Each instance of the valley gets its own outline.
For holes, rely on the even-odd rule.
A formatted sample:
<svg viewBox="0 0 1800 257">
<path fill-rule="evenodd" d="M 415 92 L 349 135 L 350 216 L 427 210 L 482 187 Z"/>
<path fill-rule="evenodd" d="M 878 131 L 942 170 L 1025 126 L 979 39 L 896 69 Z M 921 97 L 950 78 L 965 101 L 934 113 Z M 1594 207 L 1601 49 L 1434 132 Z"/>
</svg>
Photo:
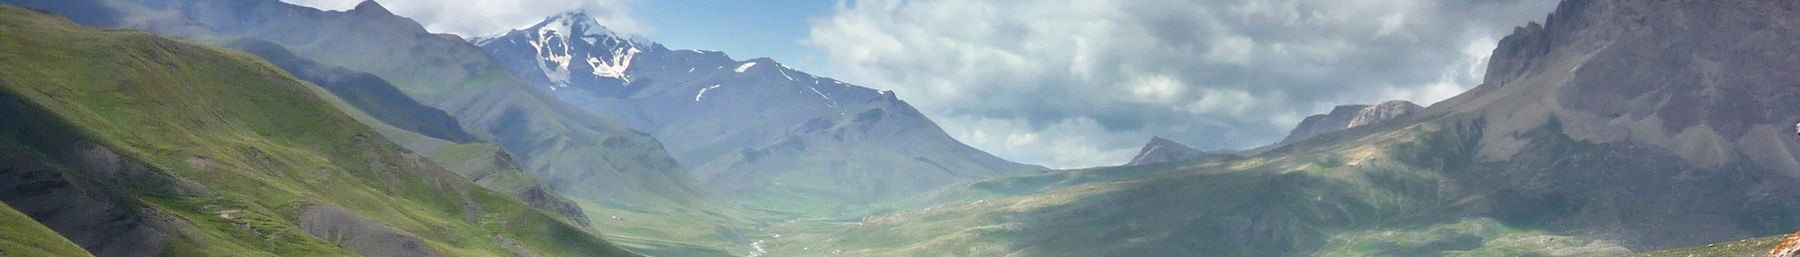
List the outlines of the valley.
<svg viewBox="0 0 1800 257">
<path fill-rule="evenodd" d="M 1761 256 L 1800 225 L 1800 140 L 1787 125 L 1800 118 L 1799 1 L 1566 0 L 1480 45 L 1479 79 L 1438 99 L 1394 92 L 1308 103 L 1324 113 L 1272 115 L 1288 134 L 1249 146 L 1192 139 L 1206 125 L 1158 131 L 1153 121 L 1101 120 L 1089 131 L 1034 119 L 1064 114 L 1037 108 L 1064 104 L 1111 108 L 1085 99 L 1040 99 L 1012 113 L 1030 133 L 1012 131 L 976 106 L 941 106 L 952 81 L 922 91 L 840 66 L 807 72 L 790 66 L 819 67 L 818 60 L 736 59 L 722 51 L 676 49 L 638 33 L 603 10 L 582 6 L 479 35 L 443 33 L 441 16 L 409 16 L 417 2 L 364 0 L 341 10 L 315 8 L 316 3 L 272 0 L 0 0 L 0 164 L 0 256 L 1551 256 Z M 1068 142 L 1106 142 L 1119 134 L 1149 142 L 1121 151 L 1064 151 L 1069 155 L 1127 154 L 1115 163 L 1086 167 L 1048 167 L 1017 161 L 1018 148 L 1069 148 Z M 1133 80 L 1123 93 L 1090 92 L 1094 98 L 1123 97 L 1133 104 L 1155 104 L 1154 92 L 1221 102 L 1213 88 L 1163 88 Z M 844 74 L 870 82 L 851 82 L 814 74 Z M 873 25 L 817 18 L 810 24 Z M 1028 57 L 1009 51 L 996 58 L 1013 62 Z M 1150 118 L 1203 120 L 1213 115 Z"/>
</svg>

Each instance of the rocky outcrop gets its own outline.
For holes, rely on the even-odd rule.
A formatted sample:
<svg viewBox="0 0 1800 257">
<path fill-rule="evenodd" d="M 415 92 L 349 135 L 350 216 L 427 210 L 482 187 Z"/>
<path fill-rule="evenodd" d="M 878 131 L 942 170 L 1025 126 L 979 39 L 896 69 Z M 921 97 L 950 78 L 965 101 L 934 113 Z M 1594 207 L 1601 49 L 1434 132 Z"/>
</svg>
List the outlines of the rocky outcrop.
<svg viewBox="0 0 1800 257">
<path fill-rule="evenodd" d="M 1283 139 L 1276 144 L 1281 145 L 1285 145 L 1304 140 L 1323 133 L 1341 130 L 1348 127 L 1352 120 L 1354 120 L 1362 110 L 1369 107 L 1369 105 L 1342 105 L 1333 108 L 1329 113 L 1309 116 L 1304 119 Z"/>
<path fill-rule="evenodd" d="M 1800 176 L 1800 143 L 1786 128 L 1800 117 L 1800 75 L 1789 67 L 1800 66 L 1800 13 L 1800 1 L 1675 1 L 1573 0 L 1563 1 L 1542 24 L 1526 24 L 1502 39 L 1493 53 L 1483 85 L 1433 106 L 1417 115 L 1462 120 L 1459 130 L 1472 131 L 1455 150 L 1473 153 L 1470 163 L 1504 163 L 1505 167 L 1466 173 L 1482 175 L 1460 183 L 1474 195 L 1487 199 L 1469 203 L 1478 213 L 1615 240 L 1635 250 L 1662 249 L 1786 232 L 1794 225 L 1787 217 L 1800 215 L 1800 193 L 1791 186 Z M 1519 212 L 1557 208 L 1580 211 L 1554 212 Z M 1665 210 L 1708 210 L 1703 213 Z"/>
<path fill-rule="evenodd" d="M 1328 113 L 1309 116 L 1300 123 L 1282 140 L 1277 143 L 1239 152 L 1249 154 L 1255 154 L 1296 143 L 1323 134 L 1350 128 L 1366 126 L 1400 118 L 1425 109 L 1418 105 L 1404 100 L 1393 100 L 1374 105 L 1344 105 L 1338 106 Z"/>
<path fill-rule="evenodd" d="M 1800 256 L 1800 232 L 1797 232 L 1788 236 L 1767 254 L 1768 257 L 1793 257 Z"/>
<path fill-rule="evenodd" d="M 1159 137 L 1154 136 L 1140 151 L 1132 160 L 1125 165 L 1129 166 L 1171 162 L 1179 161 L 1205 154 L 1205 152 L 1198 150 L 1189 147 L 1173 141 Z"/>
<path fill-rule="evenodd" d="M 1353 119 L 1347 124 L 1346 128 L 1365 126 L 1395 119 L 1421 110 L 1424 108 L 1408 101 L 1394 100 L 1367 107 L 1359 111 Z"/>
<path fill-rule="evenodd" d="M 381 224 L 377 222 L 336 207 L 320 205 L 314 205 L 299 216 L 300 226 L 310 234 L 321 240 L 350 250 L 360 255 L 375 257 L 432 257 L 438 255 L 417 239 L 398 230 Z"/>
</svg>

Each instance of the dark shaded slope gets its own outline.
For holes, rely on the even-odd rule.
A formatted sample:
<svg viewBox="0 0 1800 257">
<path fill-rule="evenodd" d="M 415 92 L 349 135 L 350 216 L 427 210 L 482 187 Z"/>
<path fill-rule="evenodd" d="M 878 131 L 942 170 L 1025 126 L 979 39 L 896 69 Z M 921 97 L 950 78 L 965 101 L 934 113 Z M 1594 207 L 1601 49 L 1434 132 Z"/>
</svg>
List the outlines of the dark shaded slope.
<svg viewBox="0 0 1800 257">
<path fill-rule="evenodd" d="M 371 74 L 357 72 L 338 67 L 320 64 L 295 55 L 279 45 L 265 41 L 250 39 L 229 42 L 226 47 L 256 55 L 301 79 L 322 87 L 354 107 L 389 125 L 435 138 L 464 143 L 472 142 L 476 139 L 463 130 L 456 120 L 443 111 L 418 103 L 384 80 Z"/>
<path fill-rule="evenodd" d="M 63 256 L 76 257 L 93 255 L 87 252 L 60 235 L 20 212 L 0 202 L 0 252 L 24 256 Z"/>
</svg>

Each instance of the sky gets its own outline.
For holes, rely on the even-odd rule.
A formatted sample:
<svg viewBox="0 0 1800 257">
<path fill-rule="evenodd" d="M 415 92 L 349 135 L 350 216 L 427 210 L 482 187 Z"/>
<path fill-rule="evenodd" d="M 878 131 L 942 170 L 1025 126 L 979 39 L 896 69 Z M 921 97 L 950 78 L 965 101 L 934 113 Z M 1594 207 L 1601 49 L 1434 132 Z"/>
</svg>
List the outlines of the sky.
<svg viewBox="0 0 1800 257">
<path fill-rule="evenodd" d="M 675 49 L 721 50 L 740 60 L 767 56 L 804 71 L 875 89 L 892 90 L 965 143 L 1013 161 L 1063 168 L 1116 165 L 1128 161 L 1151 136 L 1162 136 L 1202 150 L 1250 148 L 1278 141 L 1305 116 L 1326 112 L 1336 105 L 1406 100 L 1428 106 L 1480 84 L 1488 56 L 1499 39 L 1529 21 L 1541 21 L 1556 6 L 1556 0 L 852 0 L 382 0 L 394 13 L 416 19 L 432 31 L 474 36 L 497 34 L 568 10 L 585 10 L 616 32 L 640 34 Z M 283 0 L 324 9 L 346 10 L 361 0 Z"/>
</svg>

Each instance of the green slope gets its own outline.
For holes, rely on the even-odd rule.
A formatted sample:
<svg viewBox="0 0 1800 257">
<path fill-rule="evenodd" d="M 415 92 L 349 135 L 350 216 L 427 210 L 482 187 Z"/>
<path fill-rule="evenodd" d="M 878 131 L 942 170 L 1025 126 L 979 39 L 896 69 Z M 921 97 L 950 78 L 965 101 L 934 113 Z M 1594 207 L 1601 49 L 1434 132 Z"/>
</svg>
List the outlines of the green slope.
<svg viewBox="0 0 1800 257">
<path fill-rule="evenodd" d="M 1017 175 L 966 183 L 980 193 L 952 193 L 973 200 L 864 217 L 856 220 L 803 222 L 770 230 L 780 238 L 767 238 L 771 255 L 830 256 L 832 252 L 872 256 L 1107 256 L 1517 256 L 1521 255 L 1588 256 L 1626 253 L 1615 243 L 1531 229 L 1528 223 L 1502 219 L 1468 218 L 1457 202 L 1465 200 L 1457 192 L 1461 175 L 1442 171 L 1477 169 L 1467 164 L 1441 161 L 1466 159 L 1456 122 L 1428 122 L 1410 126 L 1332 134 L 1273 153 L 1247 158 L 1222 158 L 1155 167 L 1160 173 L 1142 171 L 1144 166 L 1105 168 Z M 1108 182 L 1095 174 L 1148 174 L 1143 177 Z M 1546 140 L 1573 145 L 1581 144 L 1552 138 Z M 1078 182 L 1091 177 L 1093 183 Z"/>
<path fill-rule="evenodd" d="M 446 112 L 477 137 L 490 139 L 515 158 L 522 170 L 537 176 L 562 195 L 588 202 L 598 210 L 586 209 L 591 221 L 610 216 L 597 214 L 602 211 L 661 217 L 683 217 L 663 224 L 631 224 L 656 231 L 595 226 L 610 236 L 659 237 L 663 235 L 692 235 L 696 237 L 658 239 L 729 246 L 718 250 L 736 252 L 745 247 L 736 230 L 750 226 L 743 211 L 709 194 L 649 135 L 631 130 L 615 122 L 574 108 L 538 91 L 508 71 L 480 49 L 453 35 L 430 33 L 414 21 L 393 14 L 371 1 L 347 11 L 324 11 L 270 0 L 2 0 L 0 2 L 50 8 L 52 12 L 80 14 L 76 22 L 89 25 L 131 28 L 210 42 L 225 42 L 245 38 L 269 41 L 283 46 L 297 56 L 324 64 L 376 75 L 420 103 Z"/>
<path fill-rule="evenodd" d="M 1786 235 L 1773 236 L 1709 244 L 1701 246 L 1644 253 L 1628 255 L 1628 257 L 1764 257 L 1784 239 Z"/>
<path fill-rule="evenodd" d="M 513 256 L 523 252 L 553 256 L 628 256 L 632 254 L 574 226 L 534 210 L 511 197 L 482 188 L 382 138 L 375 131 L 333 108 L 310 86 L 253 56 L 143 32 L 81 28 L 59 18 L 8 5 L 0 9 L 0 52 L 0 117 L 14 121 L 2 127 L 0 158 L 15 164 L 3 173 L 0 199 L 97 254 L 109 256 L 177 255 L 244 256 L 330 256 L 360 254 L 403 256 L 410 254 L 470 256 Z M 387 241 L 346 240 L 366 237 L 392 239 Z"/>
<path fill-rule="evenodd" d="M 357 72 L 338 67 L 323 65 L 295 55 L 279 45 L 265 41 L 250 39 L 240 39 L 225 43 L 225 47 L 256 55 L 301 79 L 322 87 L 352 106 L 385 124 L 427 136 L 458 142 L 470 142 L 477 139 L 463 130 L 456 120 L 443 111 L 418 103 L 384 80 L 371 74 Z"/>
<path fill-rule="evenodd" d="M 281 46 L 269 42 L 251 39 L 240 39 L 229 42 L 226 46 L 259 56 L 300 79 L 314 83 L 331 95 L 326 100 L 361 122 L 374 128 L 384 136 L 416 152 L 424 153 L 439 165 L 473 180 L 484 187 L 518 197 L 534 208 L 562 216 L 585 227 L 590 223 L 587 216 L 572 202 L 533 175 L 519 170 L 511 156 L 492 143 L 477 141 L 462 130 L 455 120 L 440 110 L 420 105 L 383 80 L 372 75 L 316 63 L 294 55 Z M 393 124 L 406 124 L 404 128 Z"/>
<path fill-rule="evenodd" d="M 65 238 L 22 213 L 1 202 L 0 205 L 0 256 L 63 256 L 67 257 L 82 256 L 94 256 Z"/>
</svg>

